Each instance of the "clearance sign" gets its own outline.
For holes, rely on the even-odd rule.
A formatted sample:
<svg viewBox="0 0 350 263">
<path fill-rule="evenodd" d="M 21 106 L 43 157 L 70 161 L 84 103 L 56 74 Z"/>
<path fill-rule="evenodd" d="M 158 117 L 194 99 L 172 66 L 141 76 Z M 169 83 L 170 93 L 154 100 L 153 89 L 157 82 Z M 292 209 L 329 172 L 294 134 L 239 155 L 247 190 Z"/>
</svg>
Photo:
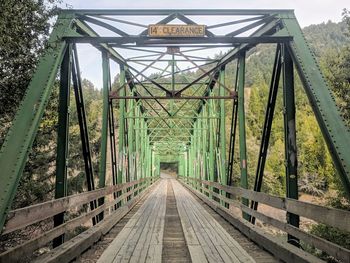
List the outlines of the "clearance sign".
<svg viewBox="0 0 350 263">
<path fill-rule="evenodd" d="M 162 24 L 164 25 L 159 24 L 155 24 L 153 25 L 149 25 L 148 30 L 148 35 L 151 37 L 204 37 L 205 35 L 205 25 L 188 25 Z"/>
</svg>

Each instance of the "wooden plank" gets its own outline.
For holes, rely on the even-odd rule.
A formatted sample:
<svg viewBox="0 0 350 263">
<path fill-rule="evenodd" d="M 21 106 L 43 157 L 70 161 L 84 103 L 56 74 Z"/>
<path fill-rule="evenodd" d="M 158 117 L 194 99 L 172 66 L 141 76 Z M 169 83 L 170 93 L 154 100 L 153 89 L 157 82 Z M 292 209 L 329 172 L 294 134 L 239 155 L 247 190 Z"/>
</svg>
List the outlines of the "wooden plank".
<svg viewBox="0 0 350 263">
<path fill-rule="evenodd" d="M 57 263 L 64 262 L 68 262 L 75 258 L 82 253 L 92 245 L 98 240 L 111 228 L 121 220 L 129 211 L 128 207 L 123 207 L 120 213 L 109 216 L 104 220 L 103 225 L 98 225 L 89 229 L 81 234 L 66 242 L 62 245 L 54 250 L 34 261 L 36 263 L 46 263 L 53 262 Z"/>
<path fill-rule="evenodd" d="M 6 234 L 25 227 L 32 224 L 36 223 L 72 208 L 77 206 L 86 204 L 101 197 L 108 195 L 134 185 L 139 184 L 145 181 L 145 179 L 141 179 L 141 180 L 130 182 L 124 184 L 112 186 L 92 191 L 61 198 L 38 204 L 11 211 L 9 213 L 7 221 L 2 233 L 2 234 Z"/>
<path fill-rule="evenodd" d="M 152 231 L 155 221 L 157 214 L 157 210 L 156 209 L 160 206 L 161 200 L 160 196 L 162 195 L 162 191 L 164 187 L 164 182 L 161 182 L 161 184 L 154 196 L 152 200 L 148 201 L 153 204 L 147 211 L 149 214 L 148 218 L 142 215 L 142 225 L 137 226 L 137 233 L 133 238 L 129 237 L 125 244 L 127 244 L 125 251 L 121 250 L 118 255 L 115 261 L 118 262 L 118 256 L 128 261 L 132 258 L 135 253 L 137 258 L 142 262 L 145 258 L 147 254 L 150 236 L 149 235 Z"/>
<path fill-rule="evenodd" d="M 233 260 L 237 262 L 254 262 L 253 258 L 251 258 L 247 252 L 238 244 L 214 218 L 212 218 L 210 214 L 206 212 L 201 205 L 194 200 L 191 207 L 193 211 L 195 211 L 199 214 L 198 218 L 205 227 L 212 233 L 213 237 L 217 240 L 217 244 L 215 244 L 219 252 L 221 251 L 220 255 L 222 256 L 226 254 L 231 258 L 229 262 Z M 207 220 L 210 218 L 212 220 Z"/>
<path fill-rule="evenodd" d="M 144 243 L 148 247 L 147 251 L 145 248 L 142 252 L 143 252 L 140 257 L 141 262 L 144 258 L 146 262 L 161 262 L 162 260 L 163 232 L 164 234 L 164 222 L 166 210 L 167 185 L 166 182 L 166 186 L 162 188 L 162 194 L 160 198 L 160 204 L 158 208 L 158 215 L 157 211 L 153 211 L 156 215 L 157 213 L 157 217 L 153 226 L 152 230 Z M 135 263 L 137 259 L 136 254 L 132 256 L 135 258 Z M 139 243 L 144 242 L 140 238 Z"/>
<path fill-rule="evenodd" d="M 345 231 L 350 232 L 350 213 L 349 211 L 326 207 L 321 206 L 288 198 L 283 198 L 249 190 L 237 187 L 225 186 L 215 182 L 203 181 L 198 181 L 206 185 L 211 186 L 229 193 L 238 197 L 242 197 L 280 209 L 311 219 L 317 222 L 323 223 L 340 229 Z M 193 181 L 197 181 L 200 179 L 196 179 Z"/>
<path fill-rule="evenodd" d="M 242 233 L 255 242 L 280 259 L 286 262 L 300 263 L 321 262 L 325 262 L 318 258 L 290 244 L 283 240 L 278 239 L 272 236 L 268 233 L 249 223 L 249 222 L 238 217 L 233 214 L 227 209 L 214 202 L 208 198 L 204 195 L 192 189 L 185 184 L 183 185 L 202 200 L 234 226 L 239 229 L 241 233 Z"/>
<path fill-rule="evenodd" d="M 338 259 L 342 261 L 342 262 L 346 262 L 350 263 L 350 250 L 347 249 L 311 234 L 305 232 L 300 229 L 286 223 L 284 223 L 278 220 L 265 215 L 248 207 L 241 205 L 241 209 L 245 212 L 268 224 L 273 226 L 290 234 L 321 250 Z"/>
<path fill-rule="evenodd" d="M 224 262 L 256 262 L 249 255 L 222 227 L 199 203 L 195 200 L 193 196 L 188 193 L 181 185 L 180 187 L 186 192 L 182 192 L 182 196 L 185 196 L 186 200 L 187 200 L 186 205 L 187 205 L 186 210 L 188 211 L 192 211 L 199 223 L 206 232 L 211 240 L 213 245 L 220 255 Z"/>
<path fill-rule="evenodd" d="M 38 263 L 52 263 L 69 262 L 91 246 L 98 240 L 103 236 L 129 212 L 139 201 L 143 199 L 148 192 L 153 189 L 154 185 L 151 186 L 141 194 L 131 200 L 122 207 L 119 208 L 119 213 L 115 213 L 107 217 L 100 223 L 77 236 L 60 246 L 46 254 L 38 258 L 35 262 Z"/>
<path fill-rule="evenodd" d="M 208 262 L 208 261 L 202 248 L 200 245 L 188 245 L 188 247 L 191 257 L 192 262 L 195 263 L 203 263 Z"/>
<path fill-rule="evenodd" d="M 220 253 L 217 246 L 225 243 L 221 240 L 217 240 L 213 233 L 206 228 L 206 225 L 203 225 L 200 219 L 203 215 L 201 214 L 196 214 L 191 205 L 192 202 L 196 202 L 190 194 L 178 183 L 174 181 L 173 185 L 177 185 L 174 187 L 177 189 L 175 195 L 177 199 L 181 202 L 182 201 L 183 208 L 186 212 L 188 216 L 194 230 L 195 231 L 203 250 L 209 262 L 224 262 L 223 257 L 228 256 Z M 213 218 L 209 215 L 208 219 L 213 220 Z"/>
<path fill-rule="evenodd" d="M 145 202 L 129 221 L 123 229 L 101 256 L 98 262 L 118 262 L 124 259 L 129 260 L 135 247 L 144 227 L 148 219 L 151 215 L 154 210 L 153 210 L 157 204 L 157 193 L 162 186 L 162 182 L 160 182 L 150 195 Z M 128 250 L 129 248 L 129 252 L 125 254 Z"/>
<path fill-rule="evenodd" d="M 177 188 L 173 183 L 173 189 L 176 200 L 177 207 L 181 222 L 184 234 L 191 258 L 193 262 L 197 261 L 208 262 L 208 260 L 201 245 L 195 232 L 195 231 L 192 226 L 189 218 L 182 204 L 183 201 L 177 196 Z"/>
<path fill-rule="evenodd" d="M 54 238 L 58 236 L 79 226 L 88 220 L 97 215 L 106 209 L 107 207 L 112 206 L 132 193 L 133 192 L 129 192 L 124 194 L 116 199 L 102 205 L 95 209 L 85 214 L 71 220 L 42 234 L 37 237 L 30 240 L 1 254 L 0 255 L 0 262 L 8 262 L 9 259 L 11 262 L 15 262 L 20 261 L 23 256 L 27 256 L 32 254 L 35 250 L 45 245 L 49 242 Z M 119 213 L 118 208 L 115 213 Z"/>
<path fill-rule="evenodd" d="M 216 250 L 215 245 L 213 242 L 213 238 L 208 235 L 208 234 L 195 216 L 192 211 L 188 209 L 185 205 L 184 209 L 188 216 L 194 230 L 198 238 L 202 248 L 209 262 L 223 262 L 223 260 L 220 255 L 218 251 Z"/>
<path fill-rule="evenodd" d="M 133 237 L 138 232 L 136 231 L 140 229 L 139 225 L 139 221 L 144 219 L 142 218 L 144 217 L 148 217 L 150 213 L 147 213 L 148 208 L 152 205 L 148 200 L 152 197 L 150 196 L 146 201 L 140 208 L 140 213 L 139 211 L 133 216 L 131 221 L 126 224 L 126 225 L 116 238 L 101 256 L 98 262 L 113 262 L 118 259 L 117 258 L 118 255 L 124 246 L 127 245 L 125 241 L 126 240 Z"/>
<path fill-rule="evenodd" d="M 161 263 L 162 261 L 162 244 L 150 244 L 147 256 L 145 262 L 150 263 Z M 140 262 L 139 260 L 138 262 Z"/>
<path fill-rule="evenodd" d="M 201 245 L 200 244 L 193 228 L 187 215 L 181 205 L 181 208 L 180 205 L 181 204 L 177 204 L 178 211 L 181 221 L 181 223 L 186 241 L 187 245 L 197 246 Z"/>
<path fill-rule="evenodd" d="M 166 202 L 165 198 L 166 196 L 167 184 L 164 185 L 165 181 L 163 181 L 161 186 L 157 193 L 156 198 L 155 204 L 150 212 L 151 214 L 142 230 L 142 234 L 138 237 L 137 243 L 134 250 L 129 252 L 132 254 L 126 256 L 126 258 L 130 258 L 129 262 L 145 262 L 148 255 L 149 248 L 153 232 L 155 228 L 158 221 L 157 219 L 165 215 L 165 206 Z M 162 259 L 161 258 L 156 260 L 158 261 Z"/>
<path fill-rule="evenodd" d="M 232 200 L 234 202 L 229 202 L 229 199 L 213 192 L 208 191 L 213 195 L 224 200 L 229 203 L 233 204 L 238 207 L 243 211 L 257 218 L 263 222 L 271 225 L 296 237 L 315 247 L 344 262 L 350 262 L 350 250 L 347 249 L 311 234 L 305 232 L 298 228 L 265 215 L 257 211 L 251 209 L 247 207 Z"/>
</svg>

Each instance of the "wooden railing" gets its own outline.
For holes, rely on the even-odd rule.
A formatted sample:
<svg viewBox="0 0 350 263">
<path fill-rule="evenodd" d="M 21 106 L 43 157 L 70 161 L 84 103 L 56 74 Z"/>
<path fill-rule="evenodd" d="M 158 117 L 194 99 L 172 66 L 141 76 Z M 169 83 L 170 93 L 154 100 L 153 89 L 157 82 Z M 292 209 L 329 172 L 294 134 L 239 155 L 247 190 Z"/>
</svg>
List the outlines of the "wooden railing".
<svg viewBox="0 0 350 263">
<path fill-rule="evenodd" d="M 349 211 L 316 205 L 314 204 L 287 198 L 283 198 L 249 190 L 238 187 L 226 186 L 219 183 L 201 180 L 196 178 L 185 177 L 181 177 L 180 181 L 191 188 L 188 189 L 196 191 L 199 197 L 207 199 L 212 203 L 213 199 L 207 197 L 209 196 L 214 197 L 222 202 L 215 202 L 217 206 L 233 216 L 238 216 L 232 214 L 232 210 L 225 208 L 223 203 L 226 203 L 238 208 L 243 212 L 261 221 L 295 237 L 316 248 L 343 262 L 350 262 L 350 250 L 307 232 L 301 229 L 282 221 L 262 213 L 242 204 L 239 200 L 243 198 L 261 203 L 280 210 L 298 215 L 329 226 L 335 227 L 343 231 L 350 232 L 350 213 Z M 230 198 L 227 197 L 226 193 L 230 194 Z"/>
<path fill-rule="evenodd" d="M 145 190 L 156 181 L 159 177 L 150 177 L 135 181 L 107 187 L 92 191 L 78 194 L 34 205 L 11 211 L 8 216 L 7 221 L 3 230 L 2 235 L 10 234 L 15 231 L 54 217 L 57 214 L 74 209 L 78 209 L 91 202 L 104 197 L 106 201 L 94 210 L 90 210 L 80 215 L 29 240 L 0 254 L 0 262 L 14 262 L 23 261 L 24 257 L 29 257 L 38 249 L 46 245 L 55 238 L 86 224 L 91 219 L 104 212 L 104 217 L 99 223 L 92 228 L 105 224 L 107 224 L 107 228 L 104 232 L 108 231 L 115 224 L 125 215 L 146 191 Z M 92 243 L 97 241 L 90 238 Z M 114 194 L 120 193 L 118 197 Z M 95 239 L 100 237 L 95 235 Z"/>
</svg>

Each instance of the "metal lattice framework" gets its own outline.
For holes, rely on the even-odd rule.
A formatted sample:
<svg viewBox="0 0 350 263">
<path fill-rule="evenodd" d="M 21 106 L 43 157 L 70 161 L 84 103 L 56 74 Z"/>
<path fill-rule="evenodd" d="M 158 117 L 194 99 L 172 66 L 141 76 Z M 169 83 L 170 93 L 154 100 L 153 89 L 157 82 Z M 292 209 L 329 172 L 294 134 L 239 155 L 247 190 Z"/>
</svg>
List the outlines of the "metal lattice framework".
<svg viewBox="0 0 350 263">
<path fill-rule="evenodd" d="M 297 161 L 294 89 L 294 65 L 300 77 L 345 189 L 350 194 L 350 134 L 336 106 L 335 101 L 305 40 L 293 12 L 289 10 L 62 10 L 49 40 L 49 46 L 37 67 L 15 119 L 0 152 L 1 181 L 0 188 L 0 199 L 1 229 L 4 224 L 42 116 L 51 93 L 54 81 L 60 69 L 59 118 L 56 171 L 56 199 L 66 195 L 67 160 L 69 133 L 69 90 L 73 87 L 77 108 L 88 190 L 95 189 L 84 104 L 77 48 L 78 43 L 90 43 L 102 53 L 103 87 L 102 139 L 98 183 L 99 188 L 106 186 L 107 154 L 111 157 L 110 170 L 114 185 L 159 175 L 160 161 L 179 161 L 179 176 L 232 185 L 235 140 L 239 140 L 239 151 L 241 187 L 248 188 L 247 157 L 245 129 L 244 94 L 246 53 L 259 44 L 273 43 L 277 44 L 258 162 L 254 190 L 260 191 L 262 184 L 278 88 L 281 78 L 283 90 L 287 197 L 298 199 L 297 178 Z M 150 36 L 147 25 L 141 23 L 146 19 L 157 25 L 206 25 L 203 36 L 172 37 Z M 119 63 L 119 89 L 112 90 L 111 83 L 110 60 Z M 235 81 L 229 85 L 235 89 L 230 90 L 224 78 L 227 73 L 226 64 L 237 62 Z M 229 149 L 226 149 L 225 118 L 226 114 L 232 114 Z M 227 51 L 223 56 L 209 59 L 205 52 L 218 49 Z M 299 216 L 289 213 L 288 222 L 294 226 L 299 226 Z M 63 212 L 55 216 L 55 226 L 64 222 Z M 233 112 L 225 112 L 225 100 L 233 103 Z M 89 204 L 92 210 L 103 204 L 103 198 Z M 257 209 L 258 201 L 251 201 L 250 208 Z M 119 115 L 115 116 L 114 108 L 118 100 Z M 62 237 L 58 237 L 56 244 L 62 243 Z M 253 223 L 255 218 L 244 215 Z M 248 200 L 243 198 L 242 203 L 249 205 Z"/>
</svg>

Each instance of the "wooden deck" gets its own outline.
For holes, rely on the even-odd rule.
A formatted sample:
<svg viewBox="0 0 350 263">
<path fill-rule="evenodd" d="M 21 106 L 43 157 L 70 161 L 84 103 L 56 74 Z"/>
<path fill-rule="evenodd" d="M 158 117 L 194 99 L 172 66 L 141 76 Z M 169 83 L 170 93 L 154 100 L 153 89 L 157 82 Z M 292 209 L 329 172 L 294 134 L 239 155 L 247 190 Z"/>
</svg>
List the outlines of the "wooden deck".
<svg viewBox="0 0 350 263">
<path fill-rule="evenodd" d="M 108 247 L 102 254 L 98 262 L 195 262 L 255 262 L 254 258 L 245 251 L 242 247 L 207 210 L 198 201 L 195 197 L 178 182 L 174 179 L 168 178 L 163 178 L 140 207 L 138 211 L 134 214 Z M 164 225 L 170 232 L 164 230 Z M 267 252 L 261 250 L 262 254 Z M 257 245 L 255 249 L 260 249 Z"/>
</svg>

